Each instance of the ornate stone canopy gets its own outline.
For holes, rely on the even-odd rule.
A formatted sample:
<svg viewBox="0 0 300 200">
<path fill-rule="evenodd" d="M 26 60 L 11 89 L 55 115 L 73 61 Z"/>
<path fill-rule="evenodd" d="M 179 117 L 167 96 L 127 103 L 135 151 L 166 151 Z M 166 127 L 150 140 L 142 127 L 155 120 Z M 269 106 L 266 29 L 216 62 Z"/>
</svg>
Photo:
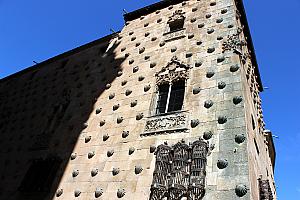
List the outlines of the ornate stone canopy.
<svg viewBox="0 0 300 200">
<path fill-rule="evenodd" d="M 170 16 L 167 23 L 169 24 L 176 23 L 179 21 L 183 21 L 185 18 L 184 14 L 186 14 L 181 10 L 177 10 L 171 15 L 173 16 Z"/>
<path fill-rule="evenodd" d="M 176 82 L 176 81 L 188 79 L 189 75 L 189 69 L 192 68 L 188 65 L 183 63 L 184 62 L 179 61 L 177 57 L 175 55 L 168 64 L 164 67 L 157 73 L 156 74 L 157 85 L 168 83 Z"/>
</svg>

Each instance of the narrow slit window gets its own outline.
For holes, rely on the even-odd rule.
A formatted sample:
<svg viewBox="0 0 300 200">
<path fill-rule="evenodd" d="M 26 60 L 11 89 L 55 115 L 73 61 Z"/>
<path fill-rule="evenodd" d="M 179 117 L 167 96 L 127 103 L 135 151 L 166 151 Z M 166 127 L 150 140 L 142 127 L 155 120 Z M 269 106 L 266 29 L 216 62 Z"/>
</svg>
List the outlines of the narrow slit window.
<svg viewBox="0 0 300 200">
<path fill-rule="evenodd" d="M 185 82 L 183 81 L 178 81 L 171 85 L 167 84 L 162 84 L 164 85 L 159 86 L 159 92 L 158 97 L 156 110 L 156 114 L 160 114 L 170 112 L 177 111 L 182 109 L 184 97 L 185 87 Z"/>
<path fill-rule="evenodd" d="M 258 145 L 255 139 L 254 138 L 254 142 L 257 153 L 259 155 L 260 152 L 259 149 Z"/>
</svg>

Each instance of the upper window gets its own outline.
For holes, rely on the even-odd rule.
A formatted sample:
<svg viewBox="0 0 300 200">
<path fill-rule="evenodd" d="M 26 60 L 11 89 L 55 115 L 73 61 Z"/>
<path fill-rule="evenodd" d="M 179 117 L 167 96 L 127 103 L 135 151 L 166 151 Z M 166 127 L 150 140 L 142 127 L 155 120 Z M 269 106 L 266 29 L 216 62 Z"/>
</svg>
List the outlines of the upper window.
<svg viewBox="0 0 300 200">
<path fill-rule="evenodd" d="M 159 86 L 159 91 L 156 110 L 156 114 L 160 114 L 175 111 L 181 110 L 183 105 L 185 86 L 185 82 L 186 81 L 182 80 L 176 82 L 172 84 L 163 84 Z"/>
<path fill-rule="evenodd" d="M 172 14 L 174 15 L 170 16 L 168 21 L 169 29 L 170 32 L 176 31 L 182 29 L 183 29 L 185 17 L 184 15 L 185 13 L 181 10 L 177 10 Z"/>
</svg>

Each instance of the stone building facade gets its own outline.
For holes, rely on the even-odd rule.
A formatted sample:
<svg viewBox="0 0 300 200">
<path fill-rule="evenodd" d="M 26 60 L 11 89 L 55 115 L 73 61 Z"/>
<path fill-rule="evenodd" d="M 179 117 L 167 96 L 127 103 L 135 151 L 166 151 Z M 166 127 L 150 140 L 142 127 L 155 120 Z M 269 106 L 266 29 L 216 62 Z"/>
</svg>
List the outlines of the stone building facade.
<svg viewBox="0 0 300 200">
<path fill-rule="evenodd" d="M 242 0 L 166 0 L 123 15 L 126 24 L 121 31 L 62 54 L 0 80 L 0 128 L 1 134 L 0 199 L 7 200 L 93 199 L 170 200 L 188 199 L 187 200 L 247 199 L 251 200 L 276 199 L 276 191 L 274 181 L 275 150 L 271 132 L 265 129 L 259 94 L 263 89 L 244 9 Z"/>
</svg>

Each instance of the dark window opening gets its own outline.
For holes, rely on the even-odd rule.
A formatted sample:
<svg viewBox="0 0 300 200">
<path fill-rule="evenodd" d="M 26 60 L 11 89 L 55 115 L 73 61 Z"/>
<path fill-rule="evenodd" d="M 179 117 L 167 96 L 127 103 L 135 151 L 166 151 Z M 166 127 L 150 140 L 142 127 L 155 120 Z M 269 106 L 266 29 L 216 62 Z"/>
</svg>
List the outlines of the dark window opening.
<svg viewBox="0 0 300 200">
<path fill-rule="evenodd" d="M 259 150 L 258 145 L 255 139 L 254 138 L 254 142 L 257 153 L 259 156 L 260 151 Z"/>
<path fill-rule="evenodd" d="M 59 159 L 53 158 L 44 160 L 37 160 L 33 161 L 21 183 L 19 190 L 20 191 L 24 193 L 46 193 L 50 191 L 53 182 L 60 165 L 61 161 Z"/>
<path fill-rule="evenodd" d="M 177 111 L 182 109 L 184 97 L 185 87 L 185 82 L 183 81 L 178 81 L 180 82 L 176 82 L 172 85 L 166 84 L 159 86 L 159 92 L 158 97 L 156 110 L 156 114 L 160 114 L 170 112 Z"/>
<path fill-rule="evenodd" d="M 256 127 L 255 122 L 253 115 L 251 115 L 252 119 L 252 127 L 254 131 Z"/>
<path fill-rule="evenodd" d="M 170 33 L 171 32 L 176 31 L 182 29 L 183 29 L 184 23 L 184 19 L 179 19 L 181 20 L 172 21 L 174 22 L 169 22 Z"/>
</svg>

